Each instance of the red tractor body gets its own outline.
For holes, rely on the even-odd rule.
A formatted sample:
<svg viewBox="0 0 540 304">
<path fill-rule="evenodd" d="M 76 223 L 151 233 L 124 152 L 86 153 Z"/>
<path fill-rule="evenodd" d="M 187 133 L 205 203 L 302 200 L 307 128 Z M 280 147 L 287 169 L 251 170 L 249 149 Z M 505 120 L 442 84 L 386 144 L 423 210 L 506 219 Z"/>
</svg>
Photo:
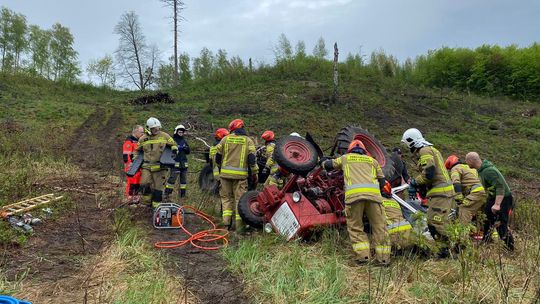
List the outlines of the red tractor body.
<svg viewBox="0 0 540 304">
<path fill-rule="evenodd" d="M 339 172 L 332 172 L 322 176 L 321 167 L 304 177 L 294 174 L 280 191 L 275 185 L 266 186 L 256 197 L 258 211 L 264 215 L 264 222 L 271 224 L 275 231 L 289 239 L 306 236 L 317 227 L 345 224 L 345 219 L 342 188 L 343 178 Z"/>
</svg>

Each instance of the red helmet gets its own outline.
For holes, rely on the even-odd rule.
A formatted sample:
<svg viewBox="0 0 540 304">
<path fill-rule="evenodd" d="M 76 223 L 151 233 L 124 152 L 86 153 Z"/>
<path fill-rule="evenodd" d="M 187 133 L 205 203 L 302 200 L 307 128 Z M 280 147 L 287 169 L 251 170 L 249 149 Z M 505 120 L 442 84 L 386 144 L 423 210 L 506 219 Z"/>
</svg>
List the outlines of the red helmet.
<svg viewBox="0 0 540 304">
<path fill-rule="evenodd" d="M 347 151 L 349 154 L 354 148 L 358 147 L 361 148 L 365 151 L 367 152 L 366 148 L 362 141 L 355 139 L 357 140 L 353 140 L 350 144 Z"/>
<path fill-rule="evenodd" d="M 215 138 L 219 140 L 220 140 L 224 137 L 228 135 L 229 135 L 229 131 L 227 129 L 223 128 L 220 128 L 216 130 L 215 134 Z"/>
<path fill-rule="evenodd" d="M 455 165 L 458 163 L 459 159 L 456 155 L 450 155 L 446 160 L 444 164 L 447 169 L 449 170 Z"/>
<path fill-rule="evenodd" d="M 273 141 L 275 139 L 275 135 L 273 131 L 269 130 L 268 130 L 264 132 L 261 137 L 266 141 Z"/>
<path fill-rule="evenodd" d="M 233 131 L 244 127 L 244 123 L 243 120 L 239 119 L 234 119 L 234 120 L 230 122 L 229 127 L 229 131 Z"/>
</svg>

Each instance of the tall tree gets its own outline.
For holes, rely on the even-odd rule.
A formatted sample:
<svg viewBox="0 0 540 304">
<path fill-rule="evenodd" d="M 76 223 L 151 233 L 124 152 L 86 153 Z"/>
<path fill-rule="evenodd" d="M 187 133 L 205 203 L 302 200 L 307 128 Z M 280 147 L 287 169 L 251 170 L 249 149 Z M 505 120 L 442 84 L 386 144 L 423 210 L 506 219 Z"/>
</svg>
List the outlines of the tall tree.
<svg viewBox="0 0 540 304">
<path fill-rule="evenodd" d="M 306 56 L 306 46 L 304 41 L 300 40 L 301 41 L 298 41 L 296 46 L 295 53 L 295 57 L 298 58 L 305 58 Z"/>
<path fill-rule="evenodd" d="M 88 64 L 87 69 L 88 74 L 93 75 L 99 78 L 101 86 L 106 87 L 115 87 L 115 76 L 113 70 L 113 59 L 111 55 L 107 55 L 102 58 L 93 60 Z"/>
<path fill-rule="evenodd" d="M 174 63 L 174 81 L 176 85 L 179 81 L 178 50 L 178 24 L 180 20 L 182 20 L 180 13 L 185 7 L 183 0 L 159 0 L 164 3 L 171 8 L 173 12 L 172 17 L 173 22 L 174 44 L 174 52 L 173 56 L 174 60 L 173 65 Z"/>
<path fill-rule="evenodd" d="M 328 54 L 328 49 L 327 51 L 325 44 L 325 40 L 322 38 L 324 37 L 320 37 L 317 42 L 313 50 L 313 56 L 319 59 L 324 59 Z"/>
<path fill-rule="evenodd" d="M 19 69 L 20 64 L 21 54 L 27 50 L 28 46 L 28 39 L 27 34 L 28 28 L 25 15 L 20 14 L 13 14 L 12 19 L 12 24 L 11 29 L 12 33 L 11 42 L 13 51 L 14 67 L 15 71 Z"/>
<path fill-rule="evenodd" d="M 0 11 L 0 49 L 2 53 L 1 64 L 2 71 L 7 70 L 7 63 L 11 53 L 11 40 L 12 24 L 12 20 L 13 12 L 5 7 L 2 7 Z"/>
<path fill-rule="evenodd" d="M 193 75 L 192 74 L 189 55 L 186 53 L 182 53 L 179 57 L 180 80 L 180 81 L 183 85 L 184 84 L 192 80 Z"/>
<path fill-rule="evenodd" d="M 213 54 L 208 48 L 204 47 L 200 53 L 200 57 L 194 59 L 193 64 L 193 71 L 196 78 L 209 78 L 212 74 L 214 69 L 215 59 Z"/>
<path fill-rule="evenodd" d="M 52 36 L 50 31 L 43 30 L 36 25 L 31 25 L 29 29 L 29 45 L 30 55 L 31 59 L 30 68 L 34 73 L 45 77 L 49 77 L 50 69 L 50 56 L 49 54 L 50 44 Z"/>
<path fill-rule="evenodd" d="M 80 73 L 78 66 L 77 59 L 78 53 L 73 49 L 74 38 L 69 29 L 57 23 L 52 26 L 51 34 L 50 49 L 52 64 L 53 80 L 62 80 L 70 82 L 74 81 Z"/>
<path fill-rule="evenodd" d="M 277 45 L 274 49 L 274 53 L 277 61 L 278 60 L 287 60 L 292 59 L 293 53 L 292 45 L 284 33 L 283 33 L 279 36 Z"/>
<path fill-rule="evenodd" d="M 223 49 L 218 49 L 216 56 L 217 69 L 219 70 L 219 73 L 224 74 L 230 69 L 230 64 L 227 58 L 227 52 Z"/>
<path fill-rule="evenodd" d="M 119 23 L 115 26 L 115 33 L 119 35 L 119 46 L 116 53 L 123 77 L 136 86 L 140 90 L 144 90 L 152 83 L 154 71 L 158 60 L 158 50 L 156 46 L 151 47 L 147 45 L 146 40 L 137 16 L 134 12 L 127 12 L 121 16 Z"/>
</svg>

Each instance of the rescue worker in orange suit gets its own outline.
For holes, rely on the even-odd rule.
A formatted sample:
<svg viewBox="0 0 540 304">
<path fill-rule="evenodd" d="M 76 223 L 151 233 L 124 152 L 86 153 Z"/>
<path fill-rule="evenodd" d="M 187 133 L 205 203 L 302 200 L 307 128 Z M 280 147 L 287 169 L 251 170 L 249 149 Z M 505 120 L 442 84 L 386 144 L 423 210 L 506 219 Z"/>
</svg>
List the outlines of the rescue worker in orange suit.
<svg viewBox="0 0 540 304">
<path fill-rule="evenodd" d="M 265 166 L 262 170 L 262 176 L 269 176 L 270 174 L 274 174 L 278 171 L 278 166 L 275 162 L 273 158 L 273 153 L 276 145 L 275 140 L 275 135 L 273 131 L 269 130 L 263 132 L 261 137 L 265 142 L 265 153 L 266 161 Z"/>
<path fill-rule="evenodd" d="M 477 170 L 461 162 L 458 157 L 454 155 L 450 155 L 445 162 L 445 166 L 450 172 L 450 176 L 456 193 L 455 200 L 458 206 L 458 216 L 459 220 L 462 224 L 467 225 L 471 223 L 472 219 L 482 208 L 486 201 L 487 196 L 479 178 Z"/>
<path fill-rule="evenodd" d="M 186 195 L 187 189 L 187 183 L 188 161 L 187 157 L 190 153 L 190 148 L 188 143 L 185 137 L 186 128 L 181 124 L 175 127 L 173 138 L 178 146 L 178 151 L 177 155 L 175 159 L 175 167 L 170 170 L 170 175 L 167 181 L 165 189 L 165 199 L 168 200 L 170 196 L 174 189 L 174 186 L 178 177 L 180 181 L 179 192 L 179 197 L 183 199 Z"/>
<path fill-rule="evenodd" d="M 141 171 L 141 183 L 143 203 L 150 205 L 156 209 L 162 201 L 163 197 L 163 192 L 168 174 L 168 168 L 161 166 L 160 161 L 161 156 L 166 146 L 170 147 L 175 157 L 178 151 L 178 146 L 171 136 L 161 130 L 161 124 L 159 120 L 151 116 L 147 121 L 145 133 L 139 140 L 138 146 L 134 154 L 137 158 L 140 152 L 143 152 L 143 162 Z"/>
<path fill-rule="evenodd" d="M 253 141 L 248 137 L 244 128 L 244 122 L 240 119 L 234 119 L 229 125 L 230 134 L 224 137 L 216 147 L 215 163 L 219 166 L 220 172 L 220 195 L 222 206 L 223 224 L 232 230 L 232 219 L 234 215 L 237 232 L 243 232 L 244 225 L 237 209 L 239 198 L 247 191 L 248 183 L 248 178 L 250 173 L 255 185 L 257 182 L 258 167 L 256 161 L 256 150 Z"/>
<path fill-rule="evenodd" d="M 409 186 L 409 195 L 414 198 L 419 187 L 426 187 L 428 203 L 427 220 L 429 230 L 435 240 L 447 241 L 447 236 L 446 227 L 451 220 L 450 215 L 454 206 L 454 188 L 447 170 L 444 166 L 444 160 L 441 154 L 431 143 L 426 140 L 418 129 L 412 128 L 405 131 L 402 137 L 402 142 L 406 144 L 417 160 L 418 169 L 421 173 L 411 180 Z M 444 243 L 438 256 L 445 257 L 450 252 Z"/>
<path fill-rule="evenodd" d="M 144 129 L 141 125 L 137 125 L 132 129 L 132 133 L 125 140 L 123 144 L 123 153 L 124 171 L 127 172 L 133 160 L 134 156 L 134 152 L 137 147 L 139 138 L 144 134 Z M 125 194 L 129 203 L 138 203 L 139 198 L 138 194 L 139 194 L 141 174 L 140 170 L 132 177 L 127 177 L 126 189 Z"/>
<path fill-rule="evenodd" d="M 484 209 L 487 219 L 484 223 L 484 241 L 489 241 L 496 235 L 503 240 L 509 250 L 514 250 L 514 239 L 511 231 L 508 227 L 510 216 L 514 207 L 513 197 L 509 186 L 504 177 L 501 173 L 491 162 L 485 159 L 483 161 L 476 152 L 469 152 L 466 156 L 466 162 L 472 168 L 477 169 L 483 186 L 487 192 L 487 202 Z"/>
<path fill-rule="evenodd" d="M 344 177 L 345 203 L 345 209 L 347 221 L 347 227 L 353 250 L 356 255 L 356 262 L 360 264 L 369 262 L 371 258 L 371 250 L 374 246 L 375 252 L 375 258 L 378 263 L 385 265 L 389 264 L 391 247 L 387 232 L 384 209 L 382 205 L 383 197 L 382 199 L 381 192 L 385 184 L 385 180 L 380 166 L 377 160 L 367 155 L 367 151 L 363 143 L 359 140 L 353 140 L 349 145 L 347 153 L 333 160 L 327 160 L 322 163 L 323 168 L 328 171 L 337 169 L 343 171 Z M 373 246 L 370 246 L 370 241 L 367 235 L 364 231 L 363 218 L 365 213 L 368 218 L 372 233 Z"/>
<path fill-rule="evenodd" d="M 209 161 L 211 165 L 212 166 L 214 179 L 219 182 L 219 177 L 220 175 L 219 168 L 215 161 L 215 158 L 217 150 L 217 146 L 225 136 L 229 135 L 229 131 L 224 128 L 220 128 L 215 131 L 214 137 L 215 141 L 213 146 L 210 147 L 209 152 Z"/>
<path fill-rule="evenodd" d="M 413 246 L 412 237 L 412 226 L 404 217 L 399 203 L 392 199 L 392 188 L 390 182 L 386 181 L 382 193 L 383 198 L 382 202 L 386 217 L 387 230 L 392 244 L 395 247 L 396 251 L 403 251 Z"/>
</svg>

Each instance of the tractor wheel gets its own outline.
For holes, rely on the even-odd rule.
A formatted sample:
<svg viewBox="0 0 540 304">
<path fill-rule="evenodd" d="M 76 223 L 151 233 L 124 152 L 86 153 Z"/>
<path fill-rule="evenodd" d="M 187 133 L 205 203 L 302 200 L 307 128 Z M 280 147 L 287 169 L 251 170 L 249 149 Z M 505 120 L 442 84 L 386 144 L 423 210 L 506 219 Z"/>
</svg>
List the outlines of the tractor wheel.
<svg viewBox="0 0 540 304">
<path fill-rule="evenodd" d="M 198 180 L 200 189 L 204 192 L 217 196 L 219 190 L 218 189 L 218 184 L 213 175 L 213 169 L 211 165 L 210 164 L 206 164 L 201 170 L 199 174 L 199 178 Z"/>
<path fill-rule="evenodd" d="M 396 174 L 396 170 L 394 167 L 394 163 L 386 149 L 375 137 L 366 130 L 360 127 L 348 126 L 341 129 L 337 134 L 335 140 L 334 151 L 341 155 L 347 153 L 348 147 L 351 141 L 356 138 L 362 141 L 371 155 L 378 161 L 387 180 L 392 180 Z"/>
<path fill-rule="evenodd" d="M 314 146 L 309 142 L 301 137 L 293 136 L 288 136 L 280 139 L 276 144 L 274 152 L 274 158 L 280 167 L 291 173 L 301 175 L 305 175 L 315 168 L 318 162 L 318 155 Z"/>
<path fill-rule="evenodd" d="M 264 214 L 259 209 L 259 204 L 257 200 L 257 197 L 260 192 L 256 190 L 251 190 L 253 191 L 248 191 L 242 195 L 238 203 L 238 210 L 239 214 L 245 223 L 252 227 L 257 228 L 262 228 L 264 220 Z"/>
</svg>

